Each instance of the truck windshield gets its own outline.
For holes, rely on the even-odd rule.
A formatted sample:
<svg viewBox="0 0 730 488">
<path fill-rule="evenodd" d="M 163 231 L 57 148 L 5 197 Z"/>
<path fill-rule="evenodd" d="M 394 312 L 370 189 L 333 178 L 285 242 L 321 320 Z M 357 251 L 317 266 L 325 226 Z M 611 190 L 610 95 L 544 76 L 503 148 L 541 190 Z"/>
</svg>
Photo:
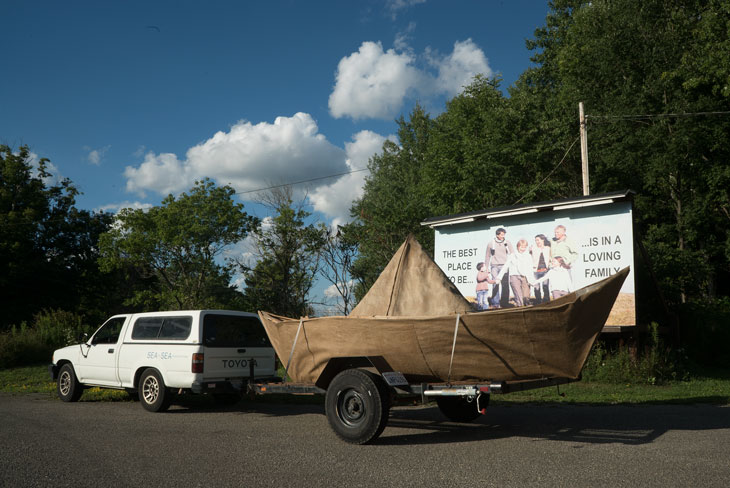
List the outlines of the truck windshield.
<svg viewBox="0 0 730 488">
<path fill-rule="evenodd" d="M 252 316 L 243 316 L 216 314 L 206 314 L 204 318 L 204 329 L 203 333 L 204 339 L 204 345 L 208 347 L 272 347 L 264 329 L 258 317 Z"/>
</svg>

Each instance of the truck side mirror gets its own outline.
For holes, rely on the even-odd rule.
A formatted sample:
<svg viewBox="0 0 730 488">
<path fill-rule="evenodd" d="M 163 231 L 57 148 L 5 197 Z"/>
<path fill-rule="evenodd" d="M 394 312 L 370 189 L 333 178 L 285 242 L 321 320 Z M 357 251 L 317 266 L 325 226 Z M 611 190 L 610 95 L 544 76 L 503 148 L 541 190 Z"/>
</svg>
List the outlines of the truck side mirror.
<svg viewBox="0 0 730 488">
<path fill-rule="evenodd" d="M 78 336 L 78 341 L 79 343 L 83 343 L 87 342 L 88 338 L 88 333 L 87 333 L 83 332 L 85 333 L 80 333 Z"/>
</svg>

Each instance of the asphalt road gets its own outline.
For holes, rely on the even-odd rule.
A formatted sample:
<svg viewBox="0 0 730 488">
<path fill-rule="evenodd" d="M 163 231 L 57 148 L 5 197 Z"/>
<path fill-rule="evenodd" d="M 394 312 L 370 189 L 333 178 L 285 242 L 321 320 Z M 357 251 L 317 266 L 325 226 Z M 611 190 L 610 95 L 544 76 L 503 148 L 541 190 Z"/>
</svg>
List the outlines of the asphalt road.
<svg viewBox="0 0 730 488">
<path fill-rule="evenodd" d="M 436 408 L 394 408 L 386 431 L 373 445 L 355 446 L 340 442 L 330 430 L 321 406 L 245 402 L 221 410 L 210 405 L 173 406 L 168 413 L 154 414 L 144 411 L 138 403 L 81 402 L 67 405 L 47 395 L 0 395 L 0 487 L 63 486 L 133 486 L 137 487 L 238 486 L 275 486 L 279 488 L 299 486 L 471 486 L 605 486 L 616 487 L 729 486 L 730 471 L 730 407 L 707 406 L 490 406 L 487 415 L 471 424 L 447 423 Z"/>
</svg>

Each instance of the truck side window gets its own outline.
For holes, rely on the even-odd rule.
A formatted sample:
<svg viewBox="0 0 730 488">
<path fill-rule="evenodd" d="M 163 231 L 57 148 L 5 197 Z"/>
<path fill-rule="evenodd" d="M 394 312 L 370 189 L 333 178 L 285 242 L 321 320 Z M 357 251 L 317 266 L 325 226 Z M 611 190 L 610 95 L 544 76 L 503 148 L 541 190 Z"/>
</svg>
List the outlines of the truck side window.
<svg viewBox="0 0 730 488">
<path fill-rule="evenodd" d="M 192 317 L 166 317 L 161 328 L 158 338 L 160 339 L 183 340 L 189 337 L 192 326 Z"/>
<path fill-rule="evenodd" d="M 192 326 L 192 317 L 188 316 L 180 317 L 142 317 L 136 320 L 132 332 L 132 339 L 139 340 L 183 340 L 188 338 L 190 334 Z"/>
<path fill-rule="evenodd" d="M 122 327 L 125 321 L 125 317 L 119 317 L 117 318 L 113 318 L 106 322 L 94 335 L 92 339 L 92 344 L 116 344 L 118 340 Z"/>
</svg>

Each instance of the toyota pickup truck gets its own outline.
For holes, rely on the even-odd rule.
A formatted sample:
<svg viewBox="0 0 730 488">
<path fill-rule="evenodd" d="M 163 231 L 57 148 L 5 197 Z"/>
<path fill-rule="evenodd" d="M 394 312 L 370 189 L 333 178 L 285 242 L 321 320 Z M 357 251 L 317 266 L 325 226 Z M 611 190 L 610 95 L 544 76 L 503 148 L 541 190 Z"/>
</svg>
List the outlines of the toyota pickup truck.
<svg viewBox="0 0 730 488">
<path fill-rule="evenodd" d="M 134 397 L 138 397 L 143 407 L 152 412 L 164 411 L 169 407 L 175 392 L 210 393 L 225 401 L 237 400 L 249 381 L 264 381 L 275 376 L 275 352 L 257 315 L 245 312 L 210 310 L 174 311 L 116 315 L 110 318 L 86 341 L 56 350 L 49 371 L 57 386 L 58 397 L 65 402 L 77 402 L 86 387 L 99 387 L 126 390 Z"/>
</svg>

